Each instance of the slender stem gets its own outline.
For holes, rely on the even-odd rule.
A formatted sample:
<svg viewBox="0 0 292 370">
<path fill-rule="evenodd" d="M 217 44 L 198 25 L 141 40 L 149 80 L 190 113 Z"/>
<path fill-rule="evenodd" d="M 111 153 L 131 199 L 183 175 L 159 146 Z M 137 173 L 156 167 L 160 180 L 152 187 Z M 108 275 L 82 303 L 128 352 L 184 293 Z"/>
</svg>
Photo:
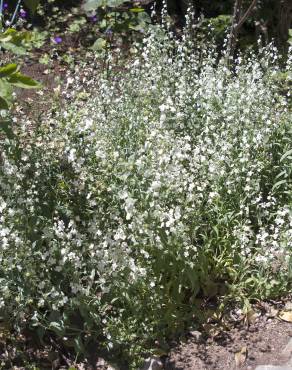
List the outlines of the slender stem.
<svg viewBox="0 0 292 370">
<path fill-rule="evenodd" d="M 3 15 L 4 7 L 4 0 L 1 0 L 0 5 L 0 32 L 4 32 L 4 13 Z M 0 49 L 1 51 L 1 46 Z"/>
<path fill-rule="evenodd" d="M 12 25 L 15 19 L 18 12 L 18 10 L 20 6 L 21 0 L 18 0 L 16 7 L 10 22 L 10 25 Z"/>
<path fill-rule="evenodd" d="M 242 5 L 242 0 L 235 0 L 234 6 L 234 10 L 233 15 L 231 28 L 227 47 L 227 64 L 231 63 L 230 62 L 230 59 L 233 59 L 234 50 L 236 42 L 237 32 L 237 25 L 239 22 Z"/>
<path fill-rule="evenodd" d="M 236 0 L 235 3 L 234 10 L 233 19 L 230 36 L 229 41 L 228 49 L 227 54 L 230 62 L 230 58 L 233 58 L 233 55 L 236 44 L 236 40 L 239 30 L 251 13 L 256 5 L 257 1 L 258 0 L 253 0 L 243 16 L 240 19 L 240 14 L 242 2 L 242 0 Z"/>
<path fill-rule="evenodd" d="M 3 12 L 3 4 L 4 0 L 1 0 L 0 3 L 0 18 L 2 16 Z"/>
<path fill-rule="evenodd" d="M 257 2 L 257 0 L 253 0 L 249 7 L 245 13 L 240 20 L 236 27 L 237 29 L 238 30 L 243 24 L 248 17 L 251 13 L 255 6 Z"/>
</svg>

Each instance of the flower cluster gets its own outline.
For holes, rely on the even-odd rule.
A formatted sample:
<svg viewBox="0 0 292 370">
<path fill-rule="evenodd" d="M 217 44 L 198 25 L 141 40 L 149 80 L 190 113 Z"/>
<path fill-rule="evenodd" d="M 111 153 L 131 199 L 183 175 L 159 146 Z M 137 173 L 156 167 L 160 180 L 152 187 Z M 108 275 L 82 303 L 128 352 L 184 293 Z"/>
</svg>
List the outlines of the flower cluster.
<svg viewBox="0 0 292 370">
<path fill-rule="evenodd" d="M 17 140 L 1 139 L 0 200 L 0 304 L 6 315 L 22 323 L 28 320 L 34 324 L 48 327 L 62 337 L 83 333 L 78 337 L 85 345 L 91 338 L 99 338 L 99 344 L 130 351 L 134 344 L 159 338 L 177 330 L 192 314 L 194 297 L 204 294 L 207 282 L 227 281 L 231 285 L 240 278 L 246 279 L 257 270 L 274 279 L 276 260 L 283 276 L 288 276 L 292 242 L 291 175 L 289 148 L 291 141 L 291 112 L 288 98 L 273 81 L 282 72 L 275 62 L 278 53 L 271 47 L 261 51 L 263 56 L 239 57 L 232 73 L 214 50 L 205 48 L 195 50 L 188 35 L 179 40 L 157 29 L 148 36 L 134 58 L 123 69 L 108 67 L 107 76 L 89 76 L 69 78 L 63 95 L 67 102 L 66 108 L 47 118 L 36 131 L 28 130 L 30 122 L 22 122 L 15 130 Z M 291 76 L 291 61 L 287 61 L 285 75 Z"/>
</svg>

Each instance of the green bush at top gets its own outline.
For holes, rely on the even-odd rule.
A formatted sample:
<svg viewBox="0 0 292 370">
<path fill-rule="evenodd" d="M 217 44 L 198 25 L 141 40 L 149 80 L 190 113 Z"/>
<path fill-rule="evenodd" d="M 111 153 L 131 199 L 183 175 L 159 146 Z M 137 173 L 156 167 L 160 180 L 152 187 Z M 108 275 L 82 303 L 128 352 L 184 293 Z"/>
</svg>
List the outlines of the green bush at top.
<svg viewBox="0 0 292 370">
<path fill-rule="evenodd" d="M 13 92 L 15 88 L 26 88 L 24 89 L 40 88 L 41 85 L 36 81 L 20 72 L 18 64 L 10 63 L 0 67 L 0 112 L 2 111 L 0 118 L 0 131 L 4 131 L 6 135 L 12 136 L 11 123 L 7 114 L 13 102 Z M 19 55 L 22 55 L 26 53 L 26 46 L 30 37 L 28 32 L 19 32 L 11 28 L 9 28 L 1 33 L 0 34 L 0 48 L 7 50 Z"/>
<path fill-rule="evenodd" d="M 7 113 L 13 101 L 13 89 L 17 87 L 29 89 L 34 88 L 39 88 L 41 84 L 29 77 L 20 73 L 18 65 L 14 63 L 10 63 L 0 67 L 0 113 L 2 112 L 0 119 L 0 130 L 5 132 L 7 136 L 12 136 L 11 124 L 7 117 Z M 31 33 L 27 31 L 18 31 L 13 28 L 4 29 L 3 25 L 5 20 L 3 14 L 3 1 L 0 2 L 0 53 L 3 53 L 4 50 L 20 56 L 27 54 L 27 48 L 31 40 Z M 38 0 L 25 0 L 26 5 L 33 13 L 38 5 Z M 16 6 L 10 22 L 12 25 L 16 16 L 20 2 Z"/>
<path fill-rule="evenodd" d="M 283 294 L 291 289 L 291 220 L 292 210 L 291 131 L 292 117 L 288 91 L 279 90 L 273 79 L 281 72 L 291 81 L 292 60 L 288 60 L 283 71 L 277 65 L 277 51 L 272 47 L 260 51 L 259 55 L 239 56 L 231 72 L 212 48 L 206 47 L 196 51 L 187 33 L 178 41 L 158 28 L 153 29 L 133 58 L 123 69 L 108 67 L 108 79 L 92 71 L 82 82 L 90 92 L 87 99 L 79 80 L 68 79 L 66 95 L 69 99 L 64 108 L 43 120 L 34 131 L 28 130 L 25 118 L 15 130 L 16 140 L 1 139 L 0 195 L 0 306 L 1 316 L 20 330 L 28 324 L 42 338 L 46 332 L 54 333 L 62 344 L 85 356 L 91 350 L 116 359 L 123 368 L 137 368 L 139 360 L 158 346 L 163 347 L 166 339 L 183 331 L 187 325 L 195 323 L 200 316 L 195 298 L 212 297 L 231 299 L 241 304 L 247 299 L 262 299 Z"/>
<path fill-rule="evenodd" d="M 12 102 L 13 87 L 30 88 L 39 88 L 40 84 L 29 77 L 24 75 L 19 72 L 19 67 L 14 62 L 0 67 L 0 110 L 8 110 Z M 25 55 L 27 52 L 27 48 L 31 38 L 31 34 L 27 31 L 18 31 L 13 28 L 4 28 L 4 20 L 3 6 L 4 2 L 2 0 L 0 3 L 0 54 L 4 50 L 9 51 L 17 55 Z M 24 3 L 29 8 L 32 13 L 35 11 L 39 1 L 37 0 L 25 0 Z M 11 26 L 16 18 L 20 3 L 19 0 L 15 5 L 14 11 L 10 21 Z M 8 122 L 1 120 L 0 124 L 0 128 L 6 127 Z"/>
</svg>

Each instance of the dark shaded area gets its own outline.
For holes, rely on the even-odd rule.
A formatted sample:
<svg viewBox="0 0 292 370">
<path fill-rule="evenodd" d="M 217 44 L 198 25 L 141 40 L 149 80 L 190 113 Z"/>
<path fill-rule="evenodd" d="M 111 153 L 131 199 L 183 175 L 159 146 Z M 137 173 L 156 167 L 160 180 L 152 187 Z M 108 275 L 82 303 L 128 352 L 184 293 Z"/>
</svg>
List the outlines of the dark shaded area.
<svg viewBox="0 0 292 370">
<path fill-rule="evenodd" d="M 292 0 L 257 0 L 256 5 L 238 32 L 238 45 L 242 48 L 255 44 L 260 37 L 264 45 L 274 40 L 281 52 L 287 52 L 288 48 L 289 29 L 292 28 Z M 185 25 L 185 16 L 188 8 L 193 7 L 196 19 L 202 16 L 206 19 L 213 20 L 217 20 L 223 16 L 233 16 L 235 0 L 222 0 L 218 1 L 202 0 L 166 0 L 168 12 L 172 17 L 175 27 L 179 29 Z M 42 28 L 46 28 L 46 19 L 53 15 L 55 6 L 64 11 L 70 11 L 71 7 L 81 8 L 85 0 L 56 0 L 52 2 L 41 0 L 44 12 L 43 16 L 36 14 L 29 19 L 33 25 L 38 26 Z M 163 4 L 162 0 L 155 1 L 151 0 L 133 0 L 131 1 L 125 1 L 125 6 L 130 8 L 133 7 L 142 6 L 150 13 L 151 7 L 155 6 L 158 13 L 162 8 Z M 241 17 L 252 3 L 252 0 L 242 0 Z M 16 0 L 9 1 L 10 10 L 15 8 Z M 218 30 L 215 28 L 215 33 L 222 33 L 222 28 L 219 23 Z M 225 31 L 229 30 L 226 24 Z M 110 12 L 114 8 L 109 8 Z"/>
<path fill-rule="evenodd" d="M 239 43 L 243 47 L 254 43 L 261 37 L 265 45 L 274 40 L 281 51 L 287 51 L 288 45 L 289 30 L 292 26 L 292 0 L 258 0 L 255 7 L 239 31 L 238 37 Z M 182 27 L 185 23 L 185 17 L 188 7 L 193 7 L 196 17 L 204 16 L 205 18 L 212 19 L 224 15 L 232 15 L 235 2 L 231 0 L 212 1 L 206 0 L 167 0 L 168 11 L 173 18 L 177 27 Z M 241 17 L 251 4 L 252 0 L 244 0 L 242 3 Z M 162 1 L 158 1 L 158 9 L 162 8 Z"/>
</svg>

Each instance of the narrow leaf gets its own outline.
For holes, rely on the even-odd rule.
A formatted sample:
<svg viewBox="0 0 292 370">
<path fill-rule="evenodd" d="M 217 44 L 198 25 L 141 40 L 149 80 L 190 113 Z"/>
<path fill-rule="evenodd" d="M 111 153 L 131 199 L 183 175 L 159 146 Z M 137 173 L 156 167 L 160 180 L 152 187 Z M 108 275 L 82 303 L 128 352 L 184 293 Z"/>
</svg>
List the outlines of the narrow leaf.
<svg viewBox="0 0 292 370">
<path fill-rule="evenodd" d="M 0 68 L 0 78 L 6 77 L 17 71 L 17 64 L 12 63 L 14 64 L 9 64 L 4 66 Z"/>
<path fill-rule="evenodd" d="M 143 8 L 132 8 L 131 7 L 130 12 L 136 13 L 140 13 L 145 11 L 144 10 Z"/>
<path fill-rule="evenodd" d="M 280 162 L 281 162 L 291 154 L 292 154 L 292 149 L 289 150 L 281 157 Z"/>
<path fill-rule="evenodd" d="M 273 191 L 280 187 L 282 185 L 288 182 L 286 181 L 288 180 L 283 179 L 285 180 L 281 180 L 277 182 L 273 185 L 272 190 Z"/>
<path fill-rule="evenodd" d="M 40 83 L 29 77 L 18 72 L 12 75 L 7 79 L 9 83 L 10 83 L 15 86 L 23 88 L 31 89 L 32 88 L 39 88 L 41 87 Z"/>
</svg>

